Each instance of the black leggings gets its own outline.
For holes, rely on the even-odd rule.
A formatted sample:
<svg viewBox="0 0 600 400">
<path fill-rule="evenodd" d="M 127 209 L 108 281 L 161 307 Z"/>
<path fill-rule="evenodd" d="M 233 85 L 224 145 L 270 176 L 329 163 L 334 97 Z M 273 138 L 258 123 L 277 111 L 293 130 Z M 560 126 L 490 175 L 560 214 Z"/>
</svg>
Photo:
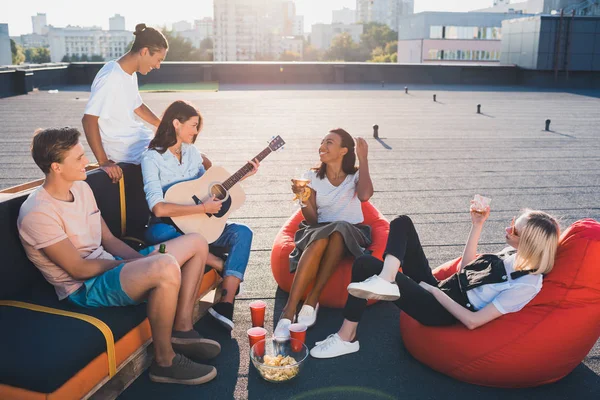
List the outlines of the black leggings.
<svg viewBox="0 0 600 400">
<path fill-rule="evenodd" d="M 438 282 L 433 275 L 427 259 L 423 251 L 419 238 L 412 221 L 408 216 L 399 216 L 390 223 L 390 230 L 385 253 L 395 256 L 401 263 L 403 273 L 396 274 L 396 279 L 401 295 L 399 299 L 394 302 L 400 309 L 424 325 L 433 326 L 451 325 L 457 322 L 456 318 L 445 309 L 435 298 L 432 294 L 420 286 L 419 282 L 423 281 L 433 286 L 438 286 Z M 378 275 L 383 269 L 383 262 L 371 255 L 364 255 L 355 260 L 352 271 L 352 282 L 360 282 L 374 275 Z M 344 311 L 344 316 L 348 321 L 359 322 L 366 307 L 367 301 L 349 295 Z"/>
</svg>

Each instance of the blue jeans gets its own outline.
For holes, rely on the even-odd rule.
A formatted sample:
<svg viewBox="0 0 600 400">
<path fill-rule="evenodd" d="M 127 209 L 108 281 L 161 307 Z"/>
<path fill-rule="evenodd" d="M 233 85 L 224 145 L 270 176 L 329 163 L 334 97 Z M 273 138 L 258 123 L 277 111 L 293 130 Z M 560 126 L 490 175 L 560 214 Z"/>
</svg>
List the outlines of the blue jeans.
<svg viewBox="0 0 600 400">
<path fill-rule="evenodd" d="M 223 277 L 233 276 L 243 281 L 245 272 L 249 259 L 253 233 L 249 227 L 243 224 L 231 223 L 227 223 L 222 234 L 212 245 L 227 249 L 228 256 L 225 262 Z M 173 239 L 182 235 L 174 226 L 166 223 L 156 223 L 150 225 L 147 229 L 145 233 L 147 243 L 153 245 Z"/>
</svg>

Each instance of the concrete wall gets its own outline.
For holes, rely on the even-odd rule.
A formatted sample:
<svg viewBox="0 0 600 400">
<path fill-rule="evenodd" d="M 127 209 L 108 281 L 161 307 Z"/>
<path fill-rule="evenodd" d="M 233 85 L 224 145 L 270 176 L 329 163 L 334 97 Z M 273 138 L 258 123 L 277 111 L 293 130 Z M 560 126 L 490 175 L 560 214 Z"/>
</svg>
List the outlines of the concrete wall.
<svg viewBox="0 0 600 400">
<path fill-rule="evenodd" d="M 513 66 L 467 64 L 463 63 L 454 65 L 414 64 L 332 63 L 163 63 L 161 70 L 155 70 L 145 76 L 139 75 L 140 84 L 149 83 L 188 83 L 208 81 L 217 81 L 221 84 L 379 84 L 383 81 L 387 84 L 466 85 L 509 86 L 538 86 L 571 89 L 572 88 L 600 88 L 600 75 L 596 72 L 572 72 L 568 81 L 562 74 L 556 82 L 553 72 L 526 70 Z M 43 68 L 0 71 L 0 98 L 29 92 L 35 88 L 59 88 L 69 85 L 81 85 L 89 88 L 103 63 L 74 63 Z"/>
<path fill-rule="evenodd" d="M 503 25 L 502 54 L 501 63 L 517 65 L 526 69 L 551 70 L 557 65 L 559 70 L 580 71 L 600 71 L 600 17 L 577 17 L 573 20 L 569 17 L 564 17 L 561 25 L 559 16 L 537 16 L 528 18 L 505 21 Z"/>
</svg>

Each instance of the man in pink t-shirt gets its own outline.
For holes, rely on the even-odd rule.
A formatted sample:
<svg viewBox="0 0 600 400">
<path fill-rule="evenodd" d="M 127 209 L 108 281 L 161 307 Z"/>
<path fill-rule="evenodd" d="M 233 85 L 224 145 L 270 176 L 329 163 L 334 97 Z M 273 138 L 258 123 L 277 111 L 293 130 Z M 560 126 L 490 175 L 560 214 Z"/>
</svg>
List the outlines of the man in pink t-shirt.
<svg viewBox="0 0 600 400">
<path fill-rule="evenodd" d="M 45 182 L 31 193 L 20 209 L 18 227 L 21 241 L 29 258 L 55 288 L 58 297 L 81 307 L 107 307 L 132 305 L 147 301 L 147 310 L 153 336 L 155 357 L 150 369 L 150 379 L 157 382 L 191 384 L 201 384 L 212 380 L 216 375 L 215 367 L 192 362 L 187 356 L 206 359 L 215 357 L 220 351 L 219 343 L 201 337 L 193 328 L 192 316 L 197 290 L 203 277 L 209 245 L 201 235 L 188 234 L 166 242 L 167 255 L 158 253 L 151 248 L 136 252 L 111 233 L 101 215 L 90 187 L 85 183 L 87 158 L 79 140 L 80 132 L 73 128 L 39 130 L 34 137 L 31 152 L 35 162 L 45 174 Z"/>
</svg>

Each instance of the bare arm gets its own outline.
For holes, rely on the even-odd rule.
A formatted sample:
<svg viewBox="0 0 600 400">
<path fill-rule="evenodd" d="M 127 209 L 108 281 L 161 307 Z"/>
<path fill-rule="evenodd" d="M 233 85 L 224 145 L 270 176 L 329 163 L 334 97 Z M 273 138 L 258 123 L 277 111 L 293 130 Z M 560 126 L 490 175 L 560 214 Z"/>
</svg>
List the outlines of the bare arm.
<svg viewBox="0 0 600 400">
<path fill-rule="evenodd" d="M 204 213 L 215 213 L 219 212 L 223 202 L 214 198 L 198 205 L 186 205 L 164 202 L 157 203 L 152 209 L 153 214 L 158 217 L 177 217 L 190 215 Z"/>
<path fill-rule="evenodd" d="M 465 308 L 453 300 L 438 288 L 430 285 L 422 281 L 420 285 L 432 293 L 438 302 L 449 312 L 471 331 L 503 315 L 493 304 L 489 304 L 479 311 L 474 312 Z"/>
<path fill-rule="evenodd" d="M 67 238 L 59 242 L 42 249 L 42 251 L 50 260 L 63 269 L 74 278 L 78 280 L 86 280 L 100 275 L 105 272 L 114 268 L 124 262 L 120 260 L 95 259 L 87 260 L 82 258 L 77 250 L 69 239 Z"/>
<path fill-rule="evenodd" d="M 107 162 L 108 158 L 106 154 L 102 144 L 99 126 L 98 121 L 99 117 L 94 115 L 84 114 L 82 119 L 82 123 L 86 139 L 96 159 L 99 164 L 103 164 Z"/>
<path fill-rule="evenodd" d="M 368 146 L 366 142 L 363 138 L 356 138 L 356 151 L 359 162 L 359 177 L 356 189 L 358 198 L 362 202 L 368 201 L 372 196 L 374 192 L 372 181 L 370 175 L 368 161 Z"/>
<path fill-rule="evenodd" d="M 156 127 L 160 124 L 160 120 L 153 112 L 150 108 L 145 105 L 145 103 L 141 103 L 143 104 L 133 111 L 141 118 L 145 121 L 152 125 Z"/>
<path fill-rule="evenodd" d="M 462 269 L 476 258 L 478 244 L 483 227 L 485 222 L 489 216 L 490 210 L 488 206 L 483 214 L 475 211 L 472 207 L 470 213 L 471 211 L 472 224 L 468 239 L 464 249 L 461 262 L 459 271 L 463 270 Z"/>
<path fill-rule="evenodd" d="M 305 219 L 309 225 L 314 225 L 318 223 L 317 207 L 316 202 L 316 193 L 312 188 L 307 188 L 311 193 L 309 199 L 305 203 L 306 207 L 301 208 L 302 213 Z"/>
<path fill-rule="evenodd" d="M 121 168 L 108 158 L 102 144 L 99 125 L 98 123 L 99 117 L 85 113 L 82 119 L 82 123 L 86 139 L 101 169 L 106 172 L 114 183 L 118 182 L 122 176 L 122 172 Z"/>
<path fill-rule="evenodd" d="M 205 169 L 206 170 L 207 170 L 212 167 L 212 163 L 210 159 L 205 155 L 207 154 L 201 153 L 202 158 L 203 162 L 202 163 Z"/>
<path fill-rule="evenodd" d="M 130 260 L 134 259 L 143 258 L 143 256 L 134 250 L 118 238 L 113 235 L 106 224 L 103 218 L 101 220 L 101 242 L 106 251 L 115 256 L 121 257 L 124 260 Z"/>
</svg>

